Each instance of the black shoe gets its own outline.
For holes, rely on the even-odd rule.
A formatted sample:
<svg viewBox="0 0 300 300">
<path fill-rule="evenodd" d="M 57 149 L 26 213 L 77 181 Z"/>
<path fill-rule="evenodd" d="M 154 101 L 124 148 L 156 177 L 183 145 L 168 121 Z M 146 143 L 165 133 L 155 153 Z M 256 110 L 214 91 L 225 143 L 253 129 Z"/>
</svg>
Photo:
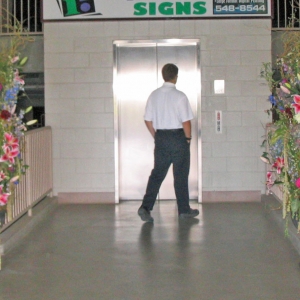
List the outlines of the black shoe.
<svg viewBox="0 0 300 300">
<path fill-rule="evenodd" d="M 153 222 L 154 220 L 151 216 L 150 212 L 145 208 L 141 206 L 138 210 L 138 214 L 140 217 L 142 221 L 149 222 Z"/>
<path fill-rule="evenodd" d="M 199 215 L 199 210 L 197 209 L 190 209 L 190 211 L 186 213 L 181 213 L 179 214 L 179 218 L 193 218 Z"/>
</svg>

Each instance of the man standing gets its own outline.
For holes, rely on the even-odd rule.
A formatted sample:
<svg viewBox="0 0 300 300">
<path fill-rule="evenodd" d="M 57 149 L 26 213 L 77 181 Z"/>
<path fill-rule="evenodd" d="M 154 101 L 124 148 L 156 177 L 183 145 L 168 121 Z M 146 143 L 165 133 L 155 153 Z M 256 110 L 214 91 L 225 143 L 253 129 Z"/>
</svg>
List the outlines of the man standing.
<svg viewBox="0 0 300 300">
<path fill-rule="evenodd" d="M 182 92 L 176 89 L 176 84 L 178 76 L 178 67 L 173 64 L 166 64 L 162 69 L 162 75 L 165 82 L 163 86 L 153 91 L 150 95 L 147 102 L 144 118 L 146 126 L 153 137 L 155 141 L 154 160 L 154 167 L 149 178 L 146 190 L 141 207 L 138 210 L 138 214 L 143 221 L 150 222 L 154 221 L 150 213 L 154 205 L 161 185 L 166 175 L 171 164 L 173 164 L 174 185 L 178 209 L 179 218 L 193 218 L 199 214 L 199 210 L 190 208 L 189 203 L 189 199 L 188 180 L 190 164 L 191 121 L 193 114 L 187 96 Z"/>
</svg>

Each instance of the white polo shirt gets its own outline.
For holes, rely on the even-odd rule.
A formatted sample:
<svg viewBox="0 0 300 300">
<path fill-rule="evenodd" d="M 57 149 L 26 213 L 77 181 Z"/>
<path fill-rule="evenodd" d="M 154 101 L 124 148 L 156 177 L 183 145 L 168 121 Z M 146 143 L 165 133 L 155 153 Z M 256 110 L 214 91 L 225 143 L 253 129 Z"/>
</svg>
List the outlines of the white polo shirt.
<svg viewBox="0 0 300 300">
<path fill-rule="evenodd" d="M 175 129 L 182 128 L 182 123 L 193 119 L 193 115 L 191 107 L 186 95 L 182 92 L 176 89 L 175 84 L 169 82 L 165 82 L 162 86 L 151 93 L 147 101 L 144 118 L 145 121 L 152 121 L 155 130 L 160 129 Z"/>
</svg>

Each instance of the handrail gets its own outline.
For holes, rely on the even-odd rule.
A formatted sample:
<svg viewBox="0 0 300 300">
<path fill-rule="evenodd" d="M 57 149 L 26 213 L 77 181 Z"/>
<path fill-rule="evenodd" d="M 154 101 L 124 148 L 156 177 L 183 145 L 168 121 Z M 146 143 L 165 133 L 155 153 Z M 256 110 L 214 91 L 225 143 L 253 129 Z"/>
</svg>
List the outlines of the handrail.
<svg viewBox="0 0 300 300">
<path fill-rule="evenodd" d="M 52 131 L 50 126 L 40 128 L 31 130 L 25 133 L 23 140 L 22 154 L 21 154 L 25 164 L 29 166 L 25 174 L 21 178 L 19 183 L 15 187 L 12 199 L 7 206 L 7 211 L 5 215 L 5 221 L 0 229 L 0 233 L 25 214 L 32 215 L 32 209 L 37 203 L 48 195 L 52 195 L 53 183 L 52 158 Z"/>
</svg>

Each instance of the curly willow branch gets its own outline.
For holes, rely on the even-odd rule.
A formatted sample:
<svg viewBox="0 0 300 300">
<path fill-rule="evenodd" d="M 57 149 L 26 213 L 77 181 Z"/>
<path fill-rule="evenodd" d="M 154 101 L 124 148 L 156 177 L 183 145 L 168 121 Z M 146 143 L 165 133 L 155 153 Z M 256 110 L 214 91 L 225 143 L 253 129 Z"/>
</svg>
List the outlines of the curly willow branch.
<svg viewBox="0 0 300 300">
<path fill-rule="evenodd" d="M 0 49 L 0 56 L 6 55 L 12 57 L 16 56 L 20 50 L 24 48 L 27 42 L 33 42 L 35 38 L 33 38 L 28 35 L 28 31 L 24 28 L 22 23 L 20 23 L 18 19 L 5 9 L 3 7 L 0 12 L 1 24 L 2 32 L 4 28 L 7 33 L 8 33 L 10 37 L 9 41 L 6 40 L 1 42 Z"/>
<path fill-rule="evenodd" d="M 300 32 L 298 31 L 287 31 L 282 35 L 283 47 L 283 53 L 279 56 L 284 57 L 288 57 L 296 60 L 300 58 Z"/>
</svg>

